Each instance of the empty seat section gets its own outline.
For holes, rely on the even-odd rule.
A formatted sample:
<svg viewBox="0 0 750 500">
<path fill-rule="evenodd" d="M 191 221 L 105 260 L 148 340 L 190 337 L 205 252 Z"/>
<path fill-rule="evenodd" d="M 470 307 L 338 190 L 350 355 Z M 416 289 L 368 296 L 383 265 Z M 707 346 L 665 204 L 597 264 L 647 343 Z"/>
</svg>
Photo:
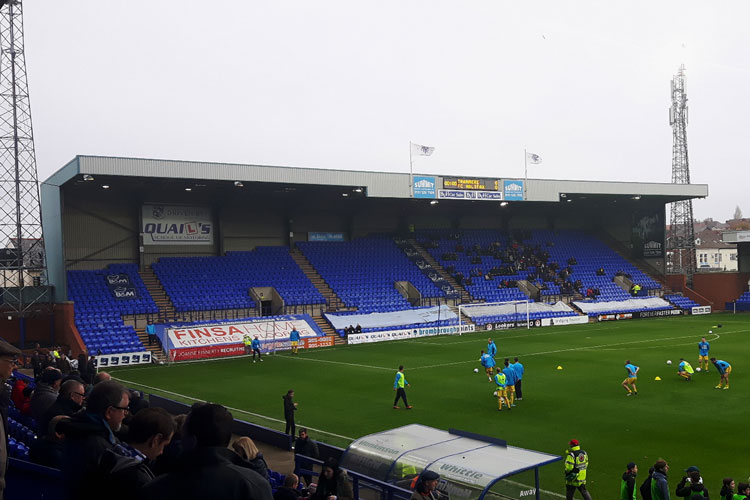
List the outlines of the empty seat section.
<svg viewBox="0 0 750 500">
<path fill-rule="evenodd" d="M 134 328 L 123 323 L 122 315 L 147 314 L 158 314 L 158 308 L 151 297 L 141 279 L 136 265 L 126 264 L 112 264 L 102 270 L 75 270 L 67 272 L 68 284 L 68 299 L 74 302 L 75 322 L 80 334 L 90 353 L 115 354 L 121 353 L 140 352 L 145 350 Z M 118 275 L 126 284 L 110 284 L 108 280 Z"/>
<path fill-rule="evenodd" d="M 245 309 L 257 307 L 249 293 L 252 287 L 274 287 L 288 306 L 310 304 L 325 304 L 325 299 L 294 261 L 286 247 L 258 247 L 251 251 L 229 252 L 223 257 L 164 257 L 151 266 L 178 312 L 208 310 Z"/>
</svg>

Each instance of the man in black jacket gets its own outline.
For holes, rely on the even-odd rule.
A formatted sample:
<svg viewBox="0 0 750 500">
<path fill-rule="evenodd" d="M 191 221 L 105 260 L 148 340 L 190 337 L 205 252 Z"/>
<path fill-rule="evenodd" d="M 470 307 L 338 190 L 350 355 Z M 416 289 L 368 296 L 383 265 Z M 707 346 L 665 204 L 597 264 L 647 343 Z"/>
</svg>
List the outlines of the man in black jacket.
<svg viewBox="0 0 750 500">
<path fill-rule="evenodd" d="M 297 455 L 318 459 L 319 457 L 319 450 L 316 442 L 309 438 L 306 428 L 301 428 L 299 432 L 299 436 L 296 440 L 294 449 L 296 466 L 304 468 L 311 469 L 313 464 L 309 461 L 301 459 L 297 460 Z M 308 487 L 312 481 L 312 476 L 309 474 L 302 474 L 301 476 L 305 481 L 305 483 Z"/>
<path fill-rule="evenodd" d="M 294 390 L 290 389 L 285 396 L 283 396 L 284 411 L 284 415 L 286 424 L 285 433 L 289 434 L 293 437 L 296 432 L 295 417 L 294 413 L 297 409 L 297 403 L 293 401 L 294 394 Z"/>
<path fill-rule="evenodd" d="M 182 500 L 215 498 L 225 500 L 241 499 L 246 500 L 272 500 L 271 484 L 254 471 L 248 468 L 246 462 L 227 447 L 231 439 L 233 418 L 231 413 L 223 406 L 215 404 L 203 404 L 193 408 L 186 420 L 184 428 L 184 439 L 185 450 L 175 471 L 159 477 L 146 486 L 139 498 L 146 500 L 163 500 L 169 498 L 178 498 Z"/>
<path fill-rule="evenodd" d="M 115 435 L 120 429 L 128 411 L 129 399 L 129 391 L 119 383 L 114 381 L 107 381 L 96 385 L 89 396 L 86 409 L 78 413 L 68 420 L 62 420 L 55 429 L 66 436 L 63 454 L 63 476 L 70 497 L 78 500 L 101 497 L 102 485 L 96 482 L 101 476 L 98 466 L 104 452 L 120 444 Z"/>
<path fill-rule="evenodd" d="M 49 424 L 53 417 L 60 415 L 72 416 L 83 408 L 85 393 L 85 388 L 83 384 L 76 380 L 71 379 L 66 381 L 60 386 L 60 390 L 56 401 L 43 414 L 37 423 L 37 434 L 41 437 L 45 436 L 48 431 Z"/>
</svg>

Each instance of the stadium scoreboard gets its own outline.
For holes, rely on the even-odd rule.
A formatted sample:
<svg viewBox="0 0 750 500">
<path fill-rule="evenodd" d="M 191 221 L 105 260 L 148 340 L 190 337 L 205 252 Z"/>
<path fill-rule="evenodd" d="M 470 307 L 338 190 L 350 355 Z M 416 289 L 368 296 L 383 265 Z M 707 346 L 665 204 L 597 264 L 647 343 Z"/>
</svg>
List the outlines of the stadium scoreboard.
<svg viewBox="0 0 750 500">
<path fill-rule="evenodd" d="M 480 191 L 499 191 L 499 180 L 495 179 L 463 178 L 451 177 L 443 177 L 443 189 L 450 189 Z"/>
</svg>

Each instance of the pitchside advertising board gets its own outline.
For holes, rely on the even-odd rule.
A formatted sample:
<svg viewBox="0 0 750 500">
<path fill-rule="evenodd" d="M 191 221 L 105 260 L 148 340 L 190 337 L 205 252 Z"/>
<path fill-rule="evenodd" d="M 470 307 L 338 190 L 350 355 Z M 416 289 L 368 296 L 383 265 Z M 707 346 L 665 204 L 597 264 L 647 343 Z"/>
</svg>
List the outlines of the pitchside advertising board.
<svg viewBox="0 0 750 500">
<path fill-rule="evenodd" d="M 145 204 L 142 208 L 142 225 L 141 229 L 144 245 L 167 245 L 182 244 L 209 245 L 213 244 L 214 232 L 211 209 L 207 207 L 183 206 L 151 204 Z"/>
<path fill-rule="evenodd" d="M 601 322 L 604 321 L 614 321 L 632 319 L 638 319 L 660 317 L 665 317 L 681 315 L 684 313 L 681 309 L 668 309 L 666 310 L 644 311 L 638 311 L 627 313 L 606 314 L 597 316 L 597 321 Z"/>
<path fill-rule="evenodd" d="M 126 366 L 151 363 L 152 359 L 150 352 L 144 352 L 120 354 L 104 355 L 100 355 L 95 358 L 96 367 L 100 368 L 122 366 Z"/>
<path fill-rule="evenodd" d="M 190 325 L 168 329 L 164 331 L 172 360 L 178 361 L 222 357 L 245 354 L 243 339 L 246 334 L 253 338 L 257 335 L 266 350 L 272 343 L 275 350 L 287 350 L 291 348 L 289 337 L 294 327 L 300 333 L 302 348 L 313 348 L 333 345 L 333 339 L 329 337 L 320 337 L 307 318 L 303 316 L 290 315 L 277 320 L 260 319 L 256 321 L 249 320 L 233 323 Z"/>
<path fill-rule="evenodd" d="M 358 344 L 417 338 L 429 336 L 469 333 L 475 331 L 475 325 L 463 325 L 443 327 L 382 331 L 348 335 L 347 340 L 349 344 Z"/>
<path fill-rule="evenodd" d="M 578 324 L 586 324 L 589 320 L 588 316 L 571 316 L 569 317 L 562 317 L 531 320 L 528 326 L 533 327 L 539 327 L 556 326 Z M 487 330 L 502 330 L 514 328 L 527 328 L 527 321 L 518 321 L 515 322 L 488 323 L 483 327 Z"/>
</svg>

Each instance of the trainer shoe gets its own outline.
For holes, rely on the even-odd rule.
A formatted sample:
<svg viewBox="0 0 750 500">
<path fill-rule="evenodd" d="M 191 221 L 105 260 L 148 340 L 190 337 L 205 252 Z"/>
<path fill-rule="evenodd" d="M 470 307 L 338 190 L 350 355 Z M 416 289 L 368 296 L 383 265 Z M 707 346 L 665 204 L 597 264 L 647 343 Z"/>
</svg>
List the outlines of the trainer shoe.
<svg viewBox="0 0 750 500">
<path fill-rule="evenodd" d="M 717 389 L 722 389 L 722 386 L 720 385 L 718 385 L 714 388 Z"/>
<path fill-rule="evenodd" d="M 625 395 L 628 396 L 632 396 L 633 395 L 632 392 L 629 392 Z"/>
<path fill-rule="evenodd" d="M 260 359 L 261 362 L 263 362 L 263 359 Z"/>
<path fill-rule="evenodd" d="M 639 394 L 637 392 L 633 392 L 635 393 L 633 394 L 637 396 Z"/>
<path fill-rule="evenodd" d="M 502 411 L 502 409 L 498 409 L 497 411 Z"/>
<path fill-rule="evenodd" d="M 729 388 L 728 384 L 727 386 L 724 386 L 723 388 L 724 390 L 728 390 Z"/>
<path fill-rule="evenodd" d="M 516 405 L 515 404 L 511 404 L 511 407 L 516 407 Z"/>
<path fill-rule="evenodd" d="M 393 409 L 399 409 L 399 406 L 395 406 L 394 404 Z"/>
<path fill-rule="evenodd" d="M 520 401 L 524 398 L 517 398 L 516 401 Z"/>
<path fill-rule="evenodd" d="M 406 406 L 406 409 L 411 409 L 414 407 L 410 405 L 411 406 Z"/>
</svg>

